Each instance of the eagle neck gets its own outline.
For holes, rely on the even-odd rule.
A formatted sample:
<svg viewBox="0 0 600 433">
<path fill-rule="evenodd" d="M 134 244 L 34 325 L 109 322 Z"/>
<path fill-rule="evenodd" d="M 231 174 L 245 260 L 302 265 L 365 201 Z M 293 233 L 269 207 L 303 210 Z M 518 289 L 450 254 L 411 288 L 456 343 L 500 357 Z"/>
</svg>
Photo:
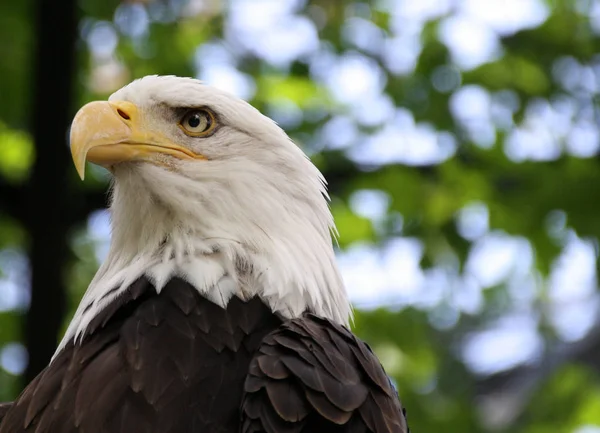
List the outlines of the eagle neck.
<svg viewBox="0 0 600 433">
<path fill-rule="evenodd" d="M 269 203 L 256 200 L 245 204 L 243 198 L 229 195 L 224 191 L 221 200 L 231 200 L 250 223 L 243 225 L 240 220 L 221 213 L 219 207 L 211 204 L 210 197 L 225 189 L 217 183 L 203 188 L 192 188 L 175 182 L 169 185 L 168 178 L 162 177 L 160 187 L 155 182 L 156 177 L 152 172 L 120 175 L 112 190 L 111 211 L 112 237 L 108 256 L 89 286 L 58 350 L 69 340 L 83 335 L 87 326 L 95 316 L 125 291 L 138 277 L 147 276 L 159 293 L 171 278 L 180 277 L 189 283 L 203 296 L 225 309 L 233 296 L 246 300 L 258 295 L 276 313 L 291 319 L 309 311 L 347 325 L 351 311 L 335 260 L 328 225 L 315 222 L 312 209 L 308 215 L 302 215 L 301 209 L 281 209 L 278 219 L 271 224 L 258 217 L 278 206 L 276 195 Z"/>
</svg>

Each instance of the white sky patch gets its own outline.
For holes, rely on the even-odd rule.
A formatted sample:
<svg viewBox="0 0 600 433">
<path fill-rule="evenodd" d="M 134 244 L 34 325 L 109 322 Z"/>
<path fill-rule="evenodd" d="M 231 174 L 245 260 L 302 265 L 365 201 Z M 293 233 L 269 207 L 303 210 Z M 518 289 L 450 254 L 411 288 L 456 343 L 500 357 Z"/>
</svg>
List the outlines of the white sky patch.
<svg viewBox="0 0 600 433">
<path fill-rule="evenodd" d="M 1 348 L 0 353 L 0 366 L 9 373 L 16 376 L 23 373 L 28 363 L 28 354 L 26 349 L 21 343 L 8 343 Z"/>
<path fill-rule="evenodd" d="M 232 66 L 236 64 L 236 59 L 230 48 L 225 43 L 212 42 L 208 42 L 198 46 L 194 55 L 194 61 L 196 68 L 202 68 L 206 63 Z"/>
<path fill-rule="evenodd" d="M 256 87 L 254 80 L 251 76 L 241 72 L 236 68 L 236 61 L 230 46 L 223 43 L 212 43 L 203 44 L 198 47 L 194 55 L 194 64 L 197 72 L 196 77 L 207 84 L 231 93 L 242 99 L 249 100 L 255 95 Z"/>
<path fill-rule="evenodd" d="M 503 36 L 509 35 L 521 30 L 536 27 L 542 24 L 548 17 L 550 12 L 548 6 L 543 2 L 539 0 L 461 0 L 457 5 L 459 10 L 488 26 L 499 34 Z"/>
<path fill-rule="evenodd" d="M 560 338 L 565 341 L 576 341 L 585 337 L 597 323 L 597 319 L 600 309 L 600 299 L 597 294 L 593 294 L 588 299 L 582 300 L 574 300 L 561 304 L 553 305 L 551 309 L 551 322 L 555 330 Z"/>
<path fill-rule="evenodd" d="M 535 99 L 527 106 L 525 114 L 526 120 L 533 123 L 545 123 L 550 133 L 554 136 L 563 138 L 570 131 L 572 124 L 572 117 L 576 116 L 575 108 L 570 105 L 568 99 L 563 102 L 559 100 L 552 104 L 545 100 L 541 99 Z"/>
<path fill-rule="evenodd" d="M 489 120 L 491 104 L 491 96 L 486 88 L 476 85 L 468 85 L 462 87 L 451 96 L 449 104 L 451 112 L 455 118 L 466 123 L 470 121 L 484 121 Z"/>
<path fill-rule="evenodd" d="M 591 26 L 593 30 L 596 34 L 600 34 L 600 1 L 596 0 L 594 0 L 592 5 L 589 16 L 590 16 L 590 20 Z"/>
<path fill-rule="evenodd" d="M 456 4 L 458 12 L 442 20 L 440 28 L 440 38 L 448 47 L 454 60 L 458 66 L 466 70 L 472 69 L 484 63 L 497 59 L 501 53 L 501 45 L 498 36 L 506 36 L 521 30 L 535 27 L 543 23 L 549 17 L 549 9 L 541 0 L 464 0 Z M 438 7 L 439 11 L 447 8 L 447 1 L 439 1 L 431 0 L 427 3 Z"/>
<path fill-rule="evenodd" d="M 0 282 L 0 312 L 7 311 L 24 308 L 27 306 L 27 303 L 23 302 L 23 297 L 21 293 L 22 289 L 13 281 L 6 279 L 2 279 Z"/>
<path fill-rule="evenodd" d="M 444 19 L 441 23 L 439 29 L 439 34 L 440 40 L 444 42 L 450 51 L 453 60 L 458 66 L 464 70 L 471 70 L 482 64 L 499 58 L 502 52 L 499 37 L 490 27 L 479 21 L 465 14 L 457 14 Z"/>
<path fill-rule="evenodd" d="M 364 217 L 376 222 L 383 220 L 387 215 L 391 199 L 387 192 L 379 190 L 368 190 L 362 189 L 354 192 L 350 197 L 349 204 L 352 211 L 356 214 Z"/>
<path fill-rule="evenodd" d="M 378 2 L 378 7 L 390 12 L 389 30 L 392 35 L 383 42 L 382 60 L 390 72 L 401 75 L 407 75 L 413 72 L 422 49 L 421 34 L 426 22 L 441 16 L 449 12 L 452 5 L 452 0 L 423 0 L 419 1 L 407 0 L 385 0 Z"/>
<path fill-rule="evenodd" d="M 543 99 L 534 100 L 528 105 L 525 111 L 525 117 L 521 125 L 513 129 L 506 139 L 504 146 L 506 155 L 513 160 L 518 162 L 526 160 L 543 161 L 555 160 L 560 157 L 563 151 L 562 143 L 569 135 L 570 139 L 570 151 L 585 154 L 589 154 L 598 148 L 598 143 L 589 143 L 588 139 L 593 139 L 597 134 L 591 133 L 586 125 L 590 122 L 582 115 L 579 121 L 579 128 L 573 128 L 572 120 L 575 115 L 575 108 L 571 103 L 570 98 L 563 98 L 551 103 Z"/>
<path fill-rule="evenodd" d="M 456 309 L 468 314 L 476 314 L 480 312 L 484 304 L 482 288 L 476 280 L 476 279 L 470 276 L 458 277 L 452 286 L 450 298 L 452 304 Z"/>
<path fill-rule="evenodd" d="M 357 53 L 353 53 L 342 56 L 334 63 L 332 69 L 320 71 L 319 75 L 323 77 L 326 84 L 335 98 L 343 103 L 354 104 L 358 104 L 362 106 L 363 100 L 381 93 L 385 85 L 385 75 L 375 60 Z"/>
<path fill-rule="evenodd" d="M 30 297 L 29 264 L 28 257 L 21 251 L 13 249 L 5 249 L 0 252 L 0 267 L 1 271 L 0 284 L 0 312 L 5 311 L 26 309 L 29 305 Z"/>
<path fill-rule="evenodd" d="M 259 56 L 271 64 L 281 67 L 300 57 L 315 52 L 319 45 L 319 40 L 316 27 L 312 21 L 306 17 L 293 14 L 300 2 L 290 0 L 234 0 L 230 6 L 225 27 L 226 39 L 233 45 L 239 46 Z"/>
<path fill-rule="evenodd" d="M 431 125 L 423 123 L 416 124 L 412 113 L 405 109 L 401 108 L 396 110 L 395 114 L 391 120 L 375 133 L 365 137 L 347 151 L 350 158 L 360 164 L 380 165 L 394 163 L 401 163 L 409 165 L 426 165 L 439 163 L 453 156 L 457 146 L 456 139 L 452 134 L 442 131 L 436 131 Z"/>
<path fill-rule="evenodd" d="M 507 290 L 516 309 L 520 311 L 533 311 L 538 309 L 540 305 L 534 305 L 538 296 L 541 294 L 542 286 L 546 283 L 537 269 L 533 269 L 526 270 L 526 266 L 533 266 L 533 257 L 527 257 L 526 263 L 522 266 L 521 271 L 510 277 L 507 283 Z"/>
<path fill-rule="evenodd" d="M 505 152 L 510 159 L 516 162 L 521 162 L 526 160 L 543 161 L 548 161 L 555 160 L 560 157 L 561 149 L 559 142 L 552 136 L 544 125 L 534 122 L 522 127 L 516 128 L 507 138 L 505 144 Z"/>
<path fill-rule="evenodd" d="M 584 66 L 581 71 L 579 91 L 585 93 L 583 94 L 590 93 L 598 93 L 600 87 L 597 79 L 593 69 L 588 66 Z"/>
<path fill-rule="evenodd" d="M 415 300 L 423 288 L 424 276 L 420 268 L 419 263 L 423 250 L 420 240 L 405 238 L 396 238 L 389 241 L 380 249 L 374 246 L 361 244 L 354 245 L 339 254 L 338 260 L 345 283 L 351 300 L 359 307 L 366 308 L 389 304 L 406 304 Z"/>
<path fill-rule="evenodd" d="M 566 150 L 574 156 L 581 158 L 587 158 L 595 156 L 600 151 L 600 134 L 597 125 L 589 121 L 584 120 L 576 123 L 568 134 L 566 142 Z"/>
<path fill-rule="evenodd" d="M 96 259 L 100 262 L 104 261 L 108 255 L 110 244 L 111 227 L 110 226 L 110 214 L 108 210 L 99 210 L 92 213 L 89 217 L 87 226 L 88 234 L 93 242 L 94 242 Z"/>
<path fill-rule="evenodd" d="M 313 52 L 318 48 L 319 42 L 317 31 L 312 21 L 305 17 L 291 17 L 282 22 L 267 35 L 262 35 L 263 40 L 263 44 L 257 44 L 253 41 L 256 50 L 260 52 L 266 60 L 275 65 L 282 66 Z"/>
<path fill-rule="evenodd" d="M 470 275 L 474 276 L 483 287 L 489 287 L 497 285 L 505 281 L 512 275 L 517 274 L 522 275 L 527 273 L 531 269 L 533 258 L 533 254 L 529 242 L 522 238 L 510 236 L 500 232 L 491 232 L 482 237 L 473 244 L 465 265 L 466 272 Z"/>
<path fill-rule="evenodd" d="M 570 238 L 560 257 L 558 258 L 549 280 L 550 288 L 549 294 L 554 301 L 559 302 L 566 302 L 575 298 L 586 298 L 593 294 L 596 290 L 596 262 L 597 258 L 594 246 L 591 242 L 582 240 L 572 233 Z"/>
<path fill-rule="evenodd" d="M 342 28 L 342 34 L 344 39 L 363 51 L 372 54 L 378 54 L 380 51 L 385 39 L 384 31 L 372 22 L 362 18 L 354 17 L 350 17 L 345 23 Z"/>
<path fill-rule="evenodd" d="M 245 100 L 251 99 L 254 95 L 256 90 L 256 86 L 252 77 L 239 71 L 234 67 L 223 64 L 209 64 L 208 62 L 198 71 L 197 78 L 214 87 L 229 92 L 238 97 Z"/>
<path fill-rule="evenodd" d="M 312 80 L 322 83 L 326 82 L 331 72 L 333 67 L 337 64 L 339 59 L 332 45 L 326 41 L 321 41 L 319 49 L 309 56 L 310 76 Z"/>
<path fill-rule="evenodd" d="M 281 19 L 290 15 L 296 11 L 301 2 L 297 0 L 231 0 L 228 10 L 228 17 L 234 24 L 241 23 L 244 28 L 254 28 L 258 29 L 272 26 L 278 23 Z"/>
<path fill-rule="evenodd" d="M 409 305 L 425 310 L 436 310 L 431 317 L 432 323 L 441 328 L 453 325 L 461 312 L 472 314 L 479 312 L 483 304 L 482 290 L 474 278 L 456 275 L 455 271 L 438 267 L 425 270 L 421 269 L 419 264 L 423 253 L 423 246 L 419 240 L 408 238 L 395 238 L 380 248 L 371 245 L 357 244 L 340 253 L 338 259 L 343 277 L 351 300 L 359 308 L 375 308 L 381 306 L 397 307 Z"/>
<path fill-rule="evenodd" d="M 460 88 L 451 95 L 449 103 L 450 110 L 453 116 L 463 128 L 473 142 L 483 148 L 490 148 L 496 141 L 496 131 L 492 119 L 492 97 L 488 91 L 481 86 L 473 85 L 468 85 Z"/>
<path fill-rule="evenodd" d="M 465 275 L 459 275 L 456 267 L 446 266 L 438 266 L 423 271 L 425 279 L 422 292 L 420 292 L 418 297 L 411 300 L 413 306 L 426 310 L 431 311 L 430 320 L 434 326 L 444 330 L 455 325 L 461 313 L 472 314 L 478 314 L 483 306 L 483 289 L 473 276 Z"/>
<path fill-rule="evenodd" d="M 148 31 L 150 21 L 148 14 L 144 5 L 140 3 L 121 3 L 117 8 L 115 12 L 114 19 L 115 24 L 121 33 L 132 38 L 138 38 L 145 35 Z"/>
<path fill-rule="evenodd" d="M 597 261 L 597 255 L 594 246 L 591 242 L 582 240 L 571 233 L 569 240 L 554 267 L 549 278 L 549 294 L 551 302 L 551 321 L 560 337 L 568 342 L 583 338 L 595 323 L 600 305 L 600 299 L 596 293 L 597 281 L 596 267 Z"/>
<path fill-rule="evenodd" d="M 453 0 L 422 0 L 418 1 L 408 0 L 384 0 L 379 2 L 382 8 L 391 12 L 392 16 L 392 20 L 391 29 L 397 31 L 402 31 L 404 21 L 410 21 L 417 22 L 421 24 L 437 18 L 445 14 L 449 13 L 453 5 Z"/>
<path fill-rule="evenodd" d="M 511 368 L 519 364 L 530 362 L 540 354 L 543 348 L 543 341 L 537 331 L 537 324 L 533 318 L 526 316 L 516 316 L 502 319 L 496 326 L 487 330 L 473 334 L 465 340 L 462 353 L 465 361 L 471 370 L 479 374 L 489 374 Z"/>
<path fill-rule="evenodd" d="M 452 305 L 447 303 L 443 303 L 428 312 L 428 318 L 433 327 L 440 330 L 446 330 L 450 329 L 456 325 L 460 316 L 459 311 Z"/>
<path fill-rule="evenodd" d="M 554 80 L 558 82 L 564 89 L 573 93 L 577 91 L 581 83 L 582 67 L 578 61 L 578 60 L 570 56 L 565 56 L 555 60 L 552 69 L 552 73 Z"/>
<path fill-rule="evenodd" d="M 422 44 L 420 38 L 420 31 L 413 34 L 394 37 L 386 39 L 383 44 L 383 48 L 382 59 L 387 69 L 394 74 L 403 75 L 407 75 L 413 72 L 422 49 Z"/>
<path fill-rule="evenodd" d="M 485 203 L 479 202 L 473 202 L 462 208 L 458 213 L 456 217 L 456 224 L 458 233 L 464 238 L 471 241 L 479 238 L 488 232 L 489 228 L 489 211 Z"/>
<path fill-rule="evenodd" d="M 600 71 L 598 62 L 598 58 L 592 61 L 592 66 L 580 64 L 578 60 L 570 56 L 566 56 L 558 59 L 554 62 L 552 69 L 553 78 L 566 90 L 582 99 L 590 98 L 591 94 L 596 94 L 600 92 Z"/>
<path fill-rule="evenodd" d="M 439 305 L 447 296 L 453 275 L 449 274 L 448 270 L 440 267 L 434 267 L 423 271 L 425 279 L 424 281 L 423 288 L 412 301 L 412 304 L 416 307 L 426 310 L 430 310 Z"/>
<path fill-rule="evenodd" d="M 85 37 L 90 52 L 97 58 L 101 58 L 103 59 L 110 58 L 114 52 L 117 46 L 119 38 L 112 23 L 105 21 L 99 21 L 92 24 Z"/>
<path fill-rule="evenodd" d="M 342 149 L 349 148 L 357 139 L 359 135 L 359 132 L 355 122 L 349 116 L 335 116 L 322 127 L 319 140 L 323 142 L 324 146 L 329 149 Z"/>
<path fill-rule="evenodd" d="M 352 115 L 358 124 L 369 127 L 374 127 L 391 120 L 394 115 L 395 107 L 394 103 L 388 95 L 384 94 L 377 94 L 379 95 L 368 97 L 362 103 L 351 106 Z"/>
</svg>

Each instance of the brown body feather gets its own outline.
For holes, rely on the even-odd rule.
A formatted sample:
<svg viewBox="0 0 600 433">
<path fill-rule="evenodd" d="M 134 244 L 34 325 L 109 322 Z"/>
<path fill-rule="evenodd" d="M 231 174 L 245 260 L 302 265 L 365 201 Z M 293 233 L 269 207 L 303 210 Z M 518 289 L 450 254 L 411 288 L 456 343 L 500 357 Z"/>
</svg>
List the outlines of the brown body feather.
<svg viewBox="0 0 600 433">
<path fill-rule="evenodd" d="M 313 315 L 308 314 L 301 318 L 288 321 L 266 337 L 251 362 L 244 388 L 245 392 L 242 405 L 243 418 L 242 433 L 269 432 L 373 432 L 406 433 L 408 430 L 399 399 L 379 362 L 365 343 L 358 339 L 344 327 Z"/>
<path fill-rule="evenodd" d="M 0 433 L 144 433 L 325 432 L 407 432 L 399 401 L 381 366 L 367 346 L 342 327 L 311 315 L 284 323 L 257 298 L 246 302 L 234 297 L 225 310 L 200 296 L 190 285 L 179 279 L 172 279 L 158 295 L 148 279 L 142 278 L 132 285 L 126 293 L 97 316 L 88 328 L 81 343 L 68 345 L 38 377 L 34 379 L 12 405 L 0 405 Z"/>
<path fill-rule="evenodd" d="M 0 403 L 0 422 L 1 424 L 2 420 L 12 405 L 12 403 Z"/>
</svg>

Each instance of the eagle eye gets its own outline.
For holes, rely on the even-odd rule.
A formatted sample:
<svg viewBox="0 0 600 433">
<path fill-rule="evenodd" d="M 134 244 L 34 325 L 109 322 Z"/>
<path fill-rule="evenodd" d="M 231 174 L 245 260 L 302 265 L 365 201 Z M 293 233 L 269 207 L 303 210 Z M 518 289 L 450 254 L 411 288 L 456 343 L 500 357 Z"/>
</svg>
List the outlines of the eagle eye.
<svg viewBox="0 0 600 433">
<path fill-rule="evenodd" d="M 179 124 L 180 128 L 188 135 L 193 136 L 205 136 L 214 130 L 216 124 L 213 113 L 205 109 L 194 109 L 189 111 L 184 115 Z"/>
</svg>

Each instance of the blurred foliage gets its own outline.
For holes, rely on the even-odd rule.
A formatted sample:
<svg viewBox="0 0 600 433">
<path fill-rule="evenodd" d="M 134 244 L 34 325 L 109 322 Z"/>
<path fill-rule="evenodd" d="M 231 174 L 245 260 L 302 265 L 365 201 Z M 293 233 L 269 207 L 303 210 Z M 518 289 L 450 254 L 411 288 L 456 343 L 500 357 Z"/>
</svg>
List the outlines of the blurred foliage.
<svg viewBox="0 0 600 433">
<path fill-rule="evenodd" d="M 562 341 L 550 319 L 550 303 L 548 279 L 572 236 L 596 242 L 600 235 L 600 168 L 598 160 L 600 71 L 598 1 L 541 0 L 547 17 L 529 28 L 497 32 L 499 52 L 472 68 L 462 66 L 441 34 L 452 7 L 417 21 L 399 17 L 394 5 L 409 5 L 409 0 L 371 2 L 318 0 L 292 2 L 291 15 L 309 18 L 318 32 L 317 48 L 286 61 L 274 59 L 244 37 L 230 20 L 240 1 L 117 1 L 83 0 L 79 2 L 80 38 L 78 42 L 77 95 L 73 109 L 92 99 L 103 98 L 132 79 L 148 74 L 170 74 L 231 79 L 241 83 L 252 103 L 279 122 L 296 142 L 309 152 L 330 183 L 342 251 L 359 244 L 373 245 L 378 252 L 395 239 L 416 239 L 424 249 L 420 264 L 427 276 L 440 269 L 456 278 L 435 279 L 429 289 L 445 293 L 436 302 L 401 302 L 386 309 L 357 308 L 354 330 L 372 346 L 397 384 L 414 432 L 574 432 L 582 426 L 600 424 L 600 388 L 597 367 L 579 361 L 569 342 Z M 8 184 L 26 181 L 33 158 L 28 112 L 32 94 L 33 0 L 0 3 L 0 59 L 0 174 Z M 506 278 L 487 287 L 479 281 L 483 304 L 469 312 L 456 307 L 452 291 L 468 277 L 466 266 L 480 237 L 467 237 L 458 229 L 460 212 L 476 203 L 485 206 L 489 216 L 489 232 L 525 240 L 533 253 L 533 267 L 523 280 Z M 534 319 L 543 343 L 541 354 L 504 372 L 475 372 L 466 361 L 462 350 L 467 339 L 523 308 Z M 435 134 L 436 146 L 450 142 L 447 156 L 421 162 L 402 157 L 378 162 L 356 156 L 356 151 L 402 117 L 402 126 Z M 331 88 L 339 62 L 351 58 L 370 65 L 382 84 L 380 94 L 390 102 L 395 117 L 391 120 L 366 121 L 368 107 L 340 97 Z M 0 255 L 3 281 L 0 285 L 0 400 L 13 399 L 20 387 L 18 373 L 1 346 L 22 340 L 20 323 L 26 312 L 26 301 L 6 307 L 2 299 L 8 299 L 7 275 L 13 263 Z M 85 219 L 72 228 L 69 306 L 71 315 L 98 265 L 98 241 L 88 231 Z M 0 208 L 0 249 L 21 252 L 27 240 L 20 221 L 12 220 Z M 385 214 L 377 219 L 362 215 L 352 203 L 358 191 L 382 191 L 389 202 Z M 582 139 L 591 151 L 573 150 L 570 141 L 577 124 L 593 131 Z M 92 168 L 90 177 L 76 188 L 91 189 L 106 185 L 106 173 Z M 558 150 L 538 157 L 526 145 L 541 137 Z M 569 117 L 566 133 L 547 132 L 555 126 L 549 112 Z M 414 60 L 397 67 L 397 58 L 407 59 L 410 44 L 420 46 Z M 527 300 L 515 294 L 531 279 L 535 286 Z M 582 337 L 587 346 L 598 345 L 596 327 Z M 371 40 L 351 36 L 368 23 Z M 388 136 L 387 147 L 403 146 L 397 136 Z M 326 72 L 315 70 L 321 54 Z M 404 24 L 416 38 L 401 36 Z M 279 8 L 276 3 L 260 2 L 262 8 Z M 461 98 L 468 91 L 477 98 Z M 479 101 L 488 101 L 482 113 Z M 557 357 L 558 348 L 569 354 Z"/>
</svg>

